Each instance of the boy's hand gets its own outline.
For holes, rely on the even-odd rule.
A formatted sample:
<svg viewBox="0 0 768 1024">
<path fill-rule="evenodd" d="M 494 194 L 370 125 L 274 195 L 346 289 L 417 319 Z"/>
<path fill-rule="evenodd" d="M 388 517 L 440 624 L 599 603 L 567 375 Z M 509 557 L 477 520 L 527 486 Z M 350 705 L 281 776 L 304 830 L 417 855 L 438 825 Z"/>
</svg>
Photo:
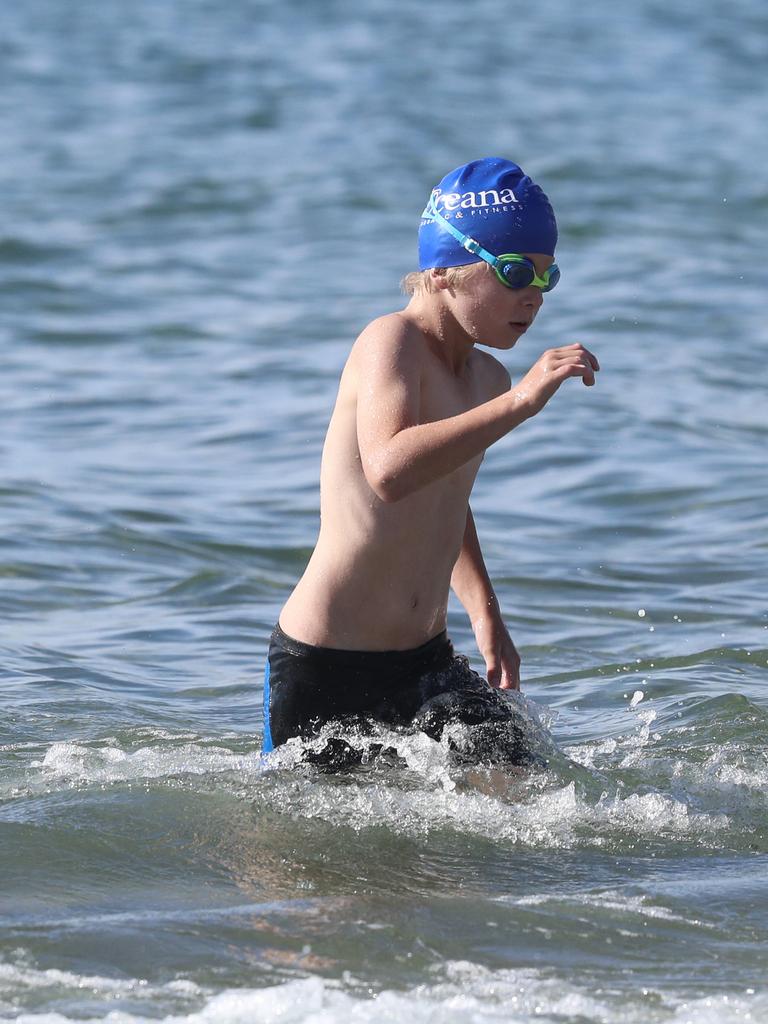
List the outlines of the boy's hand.
<svg viewBox="0 0 768 1024">
<path fill-rule="evenodd" d="M 485 618 L 477 622 L 474 628 L 478 648 L 486 663 L 488 681 L 491 687 L 520 690 L 520 656 L 501 618 Z"/>
<path fill-rule="evenodd" d="M 581 377 L 584 385 L 592 387 L 595 383 L 595 374 L 600 368 L 597 358 L 579 343 L 570 345 L 548 350 L 544 353 L 520 382 L 512 388 L 513 392 L 527 403 L 531 409 L 531 415 L 538 413 L 555 393 L 568 377 Z"/>
</svg>

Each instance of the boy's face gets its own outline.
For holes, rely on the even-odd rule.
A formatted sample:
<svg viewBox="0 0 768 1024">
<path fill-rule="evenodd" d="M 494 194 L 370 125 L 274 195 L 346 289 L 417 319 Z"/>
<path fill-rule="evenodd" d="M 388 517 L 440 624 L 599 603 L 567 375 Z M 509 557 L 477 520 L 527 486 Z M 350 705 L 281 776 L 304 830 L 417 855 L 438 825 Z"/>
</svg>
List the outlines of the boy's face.
<svg viewBox="0 0 768 1024">
<path fill-rule="evenodd" d="M 511 349 L 533 322 L 543 302 L 543 291 L 534 284 L 518 289 L 512 289 L 502 284 L 491 267 L 483 262 L 474 264 L 461 289 L 454 291 L 453 310 L 460 325 L 475 342 L 498 349 Z M 540 278 L 554 262 L 554 256 L 537 253 L 522 253 L 533 262 L 537 274 Z"/>
</svg>

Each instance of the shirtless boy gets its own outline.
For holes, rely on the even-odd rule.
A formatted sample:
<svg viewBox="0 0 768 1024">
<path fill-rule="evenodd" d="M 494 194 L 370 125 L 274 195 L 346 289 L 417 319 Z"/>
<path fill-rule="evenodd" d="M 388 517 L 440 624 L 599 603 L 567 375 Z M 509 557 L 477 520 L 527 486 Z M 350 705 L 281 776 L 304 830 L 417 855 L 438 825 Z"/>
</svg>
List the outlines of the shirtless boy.
<svg viewBox="0 0 768 1024">
<path fill-rule="evenodd" d="M 554 214 L 545 193 L 515 164 L 499 158 L 485 158 L 455 169 L 432 191 L 419 228 L 420 272 L 409 275 L 403 285 L 412 297 L 404 310 L 375 319 L 357 338 L 343 372 L 324 447 L 321 472 L 321 526 L 318 541 L 305 572 L 283 608 L 270 645 L 264 691 L 265 753 L 295 736 L 310 738 L 327 721 L 362 716 L 392 726 L 422 725 L 425 709 L 449 702 L 454 720 L 468 706 L 468 722 L 477 711 L 477 699 L 494 696 L 496 711 L 507 704 L 492 688 L 519 689 L 519 656 L 507 630 L 480 549 L 468 498 L 486 449 L 541 410 L 569 376 L 592 386 L 599 366 L 596 358 L 579 343 L 551 349 L 514 386 L 504 365 L 475 345 L 509 351 L 529 328 L 560 275 L 553 258 L 558 234 Z M 471 670 L 465 658 L 457 658 L 445 631 L 450 587 L 466 609 L 487 671 L 487 682 Z"/>
</svg>

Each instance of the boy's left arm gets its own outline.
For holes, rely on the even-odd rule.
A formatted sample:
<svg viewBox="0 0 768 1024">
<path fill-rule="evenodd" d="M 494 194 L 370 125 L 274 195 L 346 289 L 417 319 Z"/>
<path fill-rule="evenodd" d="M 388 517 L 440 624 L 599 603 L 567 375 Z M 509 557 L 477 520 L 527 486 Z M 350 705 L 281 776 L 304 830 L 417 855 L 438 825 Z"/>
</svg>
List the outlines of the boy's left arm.
<svg viewBox="0 0 768 1024">
<path fill-rule="evenodd" d="M 486 663 L 488 681 L 492 686 L 504 689 L 520 689 L 520 657 L 505 626 L 494 590 L 483 559 L 471 510 L 468 506 L 466 525 L 462 547 L 451 576 L 451 586 L 469 615 L 479 650 Z"/>
</svg>

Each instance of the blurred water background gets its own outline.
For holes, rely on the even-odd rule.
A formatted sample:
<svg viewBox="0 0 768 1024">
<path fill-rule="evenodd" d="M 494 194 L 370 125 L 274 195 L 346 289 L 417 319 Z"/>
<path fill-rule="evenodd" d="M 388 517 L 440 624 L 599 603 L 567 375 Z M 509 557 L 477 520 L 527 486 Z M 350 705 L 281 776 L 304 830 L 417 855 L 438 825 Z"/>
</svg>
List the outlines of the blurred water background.
<svg viewBox="0 0 768 1024">
<path fill-rule="evenodd" d="M 768 640 L 765 314 L 767 12 L 759 0 L 712 6 L 688 0 L 511 5 L 492 0 L 344 2 L 29 0 L 0 7 L 0 459 L 0 669 L 0 1016 L 28 1021 L 402 1021 L 697 1022 L 768 1021 L 768 760 L 766 753 Z M 515 158 L 544 185 L 559 213 L 562 280 L 533 329 L 506 359 L 516 377 L 548 346 L 583 340 L 602 360 L 597 388 L 565 387 L 544 413 L 489 451 L 473 501 L 488 563 L 524 661 L 525 689 L 559 747 L 548 769 L 525 776 L 460 772 L 432 740 L 404 745 L 407 769 L 318 778 L 291 767 L 259 772 L 261 675 L 269 631 L 316 538 L 320 447 L 346 351 L 368 319 L 400 306 L 399 278 L 414 267 L 417 221 L 430 187 L 453 165 L 490 153 Z M 455 644 L 478 663 L 468 622 L 454 605 L 449 623 Z"/>
</svg>

